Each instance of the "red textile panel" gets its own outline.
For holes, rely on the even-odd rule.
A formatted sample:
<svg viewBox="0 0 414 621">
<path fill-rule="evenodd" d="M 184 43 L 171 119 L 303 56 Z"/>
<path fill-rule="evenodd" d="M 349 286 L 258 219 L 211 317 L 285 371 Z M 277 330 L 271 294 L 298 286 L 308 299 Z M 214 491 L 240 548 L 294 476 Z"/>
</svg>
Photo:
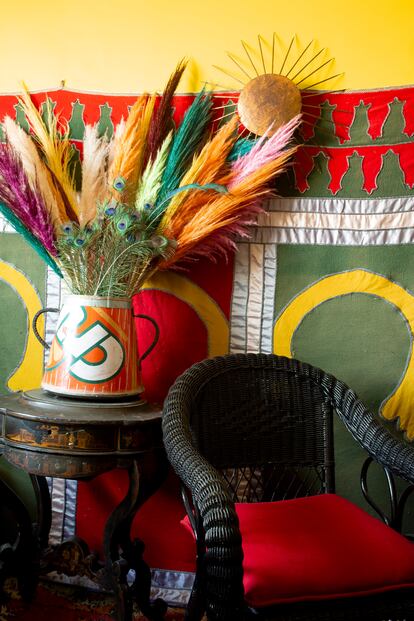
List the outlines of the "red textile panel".
<svg viewBox="0 0 414 621">
<path fill-rule="evenodd" d="M 162 487 L 162 488 L 139 509 L 132 528 L 132 538 L 139 537 L 145 544 L 144 558 L 151 568 L 195 572 L 196 547 L 193 536 L 185 527 L 182 522 L 185 512 L 180 495 L 180 483 L 172 472 Z M 102 555 L 102 546 L 104 526 L 110 512 L 125 496 L 129 484 L 126 470 L 118 470 L 106 473 L 87 483 L 78 483 L 77 535 L 86 541 L 91 549 Z"/>
<path fill-rule="evenodd" d="M 142 364 L 143 383 L 146 389 L 145 397 L 149 402 L 162 403 L 171 385 L 180 374 L 195 362 L 209 356 L 209 340 L 211 336 L 206 325 L 201 318 L 198 306 L 198 298 L 203 303 L 209 298 L 213 300 L 228 321 L 230 311 L 233 271 L 233 256 L 227 262 L 222 260 L 217 263 L 205 260 L 193 264 L 190 271 L 175 272 L 181 278 L 187 279 L 202 289 L 196 301 L 194 292 L 181 294 L 180 288 L 172 292 L 153 290 L 143 291 L 134 298 L 134 310 L 136 314 L 147 314 L 156 321 L 160 330 L 159 342 Z M 136 319 L 139 350 L 141 356 L 151 344 L 154 334 L 153 326 L 146 319 Z M 227 345 L 223 343 L 223 354 Z"/>
</svg>

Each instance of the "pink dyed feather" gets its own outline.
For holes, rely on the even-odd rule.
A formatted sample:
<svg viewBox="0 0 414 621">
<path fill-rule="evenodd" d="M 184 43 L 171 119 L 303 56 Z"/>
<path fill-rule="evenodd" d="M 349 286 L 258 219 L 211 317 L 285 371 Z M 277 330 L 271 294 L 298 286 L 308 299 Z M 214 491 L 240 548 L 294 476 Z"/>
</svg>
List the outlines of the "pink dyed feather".
<svg viewBox="0 0 414 621">
<path fill-rule="evenodd" d="M 280 156 L 285 150 L 300 122 L 301 116 L 298 115 L 293 118 L 285 125 L 281 126 L 271 137 L 267 139 L 266 135 L 261 137 L 249 153 L 237 159 L 234 163 L 232 169 L 232 179 L 228 186 L 230 190 L 253 172 Z"/>
</svg>

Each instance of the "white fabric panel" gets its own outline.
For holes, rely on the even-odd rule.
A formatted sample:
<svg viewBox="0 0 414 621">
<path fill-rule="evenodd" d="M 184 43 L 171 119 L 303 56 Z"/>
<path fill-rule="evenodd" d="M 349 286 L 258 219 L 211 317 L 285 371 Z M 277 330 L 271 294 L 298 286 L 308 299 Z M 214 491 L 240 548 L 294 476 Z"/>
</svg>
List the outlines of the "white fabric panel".
<svg viewBox="0 0 414 621">
<path fill-rule="evenodd" d="M 266 209 L 271 212 L 286 212 L 309 213 L 315 212 L 319 213 L 346 214 L 364 215 L 369 214 L 382 214 L 414 211 L 414 196 L 412 197 L 398 197 L 362 199 L 350 198 L 280 198 L 269 199 Z"/>
<path fill-rule="evenodd" d="M 238 247 L 238 251 L 235 256 L 234 275 L 233 289 L 231 310 L 230 333 L 230 353 L 244 353 L 246 349 L 247 317 L 247 310 L 249 286 L 249 243 L 241 243 Z"/>
<path fill-rule="evenodd" d="M 49 544 L 52 545 L 59 544 L 63 538 L 63 528 L 66 500 L 65 479 L 52 478 L 51 511 L 52 517 L 51 524 L 51 528 L 49 536 Z"/>
<path fill-rule="evenodd" d="M 383 245 L 410 244 L 414 243 L 414 228 L 407 228 L 390 230 L 348 230 L 330 229 L 283 227 L 274 227 L 274 228 L 259 226 L 254 229 L 252 233 L 251 239 L 253 243 L 276 244 L 343 245 L 351 246 L 356 245 Z"/>
<path fill-rule="evenodd" d="M 53 270 L 48 265 L 47 270 L 47 277 L 46 292 L 45 307 L 50 308 L 60 308 L 61 280 Z M 44 314 L 45 322 L 45 341 L 50 345 L 54 336 L 59 313 L 53 313 L 49 312 Z M 45 365 L 48 359 L 49 351 L 45 348 L 44 357 Z"/>
<path fill-rule="evenodd" d="M 73 480 L 66 480 L 65 485 L 65 495 L 66 493 L 65 502 L 65 510 L 63 526 L 63 539 L 66 539 L 75 536 L 76 532 L 76 512 L 77 490 L 77 481 Z"/>
<path fill-rule="evenodd" d="M 381 229 L 414 228 L 414 211 L 404 212 L 373 214 L 336 214 L 338 213 L 301 212 L 273 211 L 267 214 L 260 215 L 258 220 L 259 226 L 275 227 L 282 228 L 300 228 L 355 230 L 361 230 L 368 231 L 372 229 L 378 230 Z"/>
<path fill-rule="evenodd" d="M 151 572 L 152 577 L 151 590 L 151 599 L 162 598 L 170 605 L 175 606 L 185 606 L 189 599 L 194 579 L 194 573 L 189 572 L 154 569 Z"/>
<path fill-rule="evenodd" d="M 245 351 L 250 352 L 260 352 L 263 302 L 263 279 L 264 275 L 263 271 L 264 261 L 264 246 L 257 244 L 249 244 L 249 278 L 247 304 L 247 322 L 246 347 Z"/>
<path fill-rule="evenodd" d="M 277 271 L 277 246 L 274 244 L 265 244 L 264 249 L 263 282 L 264 286 L 263 295 L 262 318 L 261 335 L 260 351 L 264 353 L 273 353 L 273 332 L 274 312 L 275 294 Z"/>
</svg>

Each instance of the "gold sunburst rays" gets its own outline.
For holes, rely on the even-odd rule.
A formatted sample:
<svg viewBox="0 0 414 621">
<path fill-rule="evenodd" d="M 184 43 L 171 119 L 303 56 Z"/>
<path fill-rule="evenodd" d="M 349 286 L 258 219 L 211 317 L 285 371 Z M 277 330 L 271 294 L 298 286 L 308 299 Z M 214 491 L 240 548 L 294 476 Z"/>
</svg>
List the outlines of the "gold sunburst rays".
<svg viewBox="0 0 414 621">
<path fill-rule="evenodd" d="M 241 55 L 227 52 L 227 56 L 231 63 L 231 68 L 214 65 L 215 68 L 233 81 L 233 86 L 215 82 L 215 86 L 227 92 L 240 90 L 237 106 L 237 111 L 241 123 L 247 131 L 255 135 L 272 134 L 282 125 L 301 112 L 306 114 L 307 123 L 317 122 L 321 115 L 320 106 L 312 105 L 311 97 L 323 91 L 323 86 L 333 82 L 343 74 L 333 72 L 334 58 L 327 58 L 328 54 L 327 48 L 319 48 L 314 38 L 303 47 L 295 34 L 286 47 L 274 32 L 270 42 L 259 33 L 256 46 L 248 45 L 245 41 L 241 41 L 242 50 Z M 232 114 L 222 115 L 223 119 Z M 235 89 L 234 82 L 238 83 Z"/>
</svg>

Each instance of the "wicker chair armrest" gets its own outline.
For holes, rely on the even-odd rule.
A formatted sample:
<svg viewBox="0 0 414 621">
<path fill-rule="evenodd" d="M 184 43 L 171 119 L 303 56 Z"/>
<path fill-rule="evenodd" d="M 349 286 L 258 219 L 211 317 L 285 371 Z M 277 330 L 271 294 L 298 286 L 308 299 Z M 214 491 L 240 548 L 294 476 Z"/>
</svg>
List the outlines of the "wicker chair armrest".
<svg viewBox="0 0 414 621">
<path fill-rule="evenodd" d="M 338 415 L 351 434 L 373 459 L 388 469 L 394 474 L 402 478 L 410 483 L 414 483 L 414 445 L 404 441 L 393 435 L 369 409 L 365 406 L 351 389 L 338 380 L 322 372 L 323 376 L 321 384 L 326 394 L 330 396 L 333 405 Z"/>
<path fill-rule="evenodd" d="M 209 620 L 234 621 L 235 618 L 242 621 L 244 617 L 244 599 L 242 563 L 243 557 L 239 524 L 233 501 L 229 494 L 222 476 L 198 451 L 192 439 L 189 422 L 190 403 L 192 399 L 191 392 L 185 383 L 175 384 L 164 404 L 163 425 L 164 445 L 171 464 L 182 481 L 191 492 L 193 501 L 198 509 L 205 537 L 204 570 L 206 594 L 206 607 Z"/>
</svg>

